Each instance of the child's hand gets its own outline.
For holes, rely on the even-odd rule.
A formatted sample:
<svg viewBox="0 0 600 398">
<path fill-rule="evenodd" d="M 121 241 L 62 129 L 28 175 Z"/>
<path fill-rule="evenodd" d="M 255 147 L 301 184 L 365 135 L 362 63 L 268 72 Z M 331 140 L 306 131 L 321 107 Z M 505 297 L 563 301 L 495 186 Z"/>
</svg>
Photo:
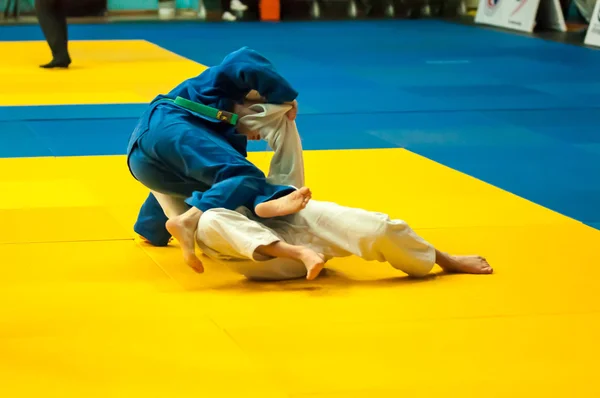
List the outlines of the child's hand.
<svg viewBox="0 0 600 398">
<path fill-rule="evenodd" d="M 260 134 L 256 131 L 251 130 L 245 125 L 241 119 L 245 116 L 257 113 L 252 110 L 245 104 L 234 104 L 234 113 L 238 114 L 239 118 L 236 128 L 237 132 L 246 136 L 249 139 L 247 140 L 256 141 L 260 140 Z"/>
<path fill-rule="evenodd" d="M 292 102 L 287 104 L 292 105 L 292 109 L 289 111 L 286 114 L 289 120 L 294 121 L 297 115 L 298 109 L 298 104 L 297 100 L 295 100 Z"/>
</svg>

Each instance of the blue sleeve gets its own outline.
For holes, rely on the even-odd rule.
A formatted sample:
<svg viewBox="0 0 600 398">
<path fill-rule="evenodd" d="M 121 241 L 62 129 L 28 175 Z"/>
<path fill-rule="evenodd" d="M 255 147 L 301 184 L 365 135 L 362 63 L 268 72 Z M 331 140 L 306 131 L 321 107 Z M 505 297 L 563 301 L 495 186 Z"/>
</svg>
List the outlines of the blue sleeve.
<svg viewBox="0 0 600 398">
<path fill-rule="evenodd" d="M 218 81 L 226 80 L 226 84 L 221 87 L 229 98 L 242 98 L 252 90 L 256 90 L 270 103 L 278 103 L 291 102 L 297 98 L 298 93 L 275 69 L 271 62 L 257 52 L 246 47 L 228 55 L 221 64 L 213 67 L 213 71 L 217 77 Z"/>
</svg>

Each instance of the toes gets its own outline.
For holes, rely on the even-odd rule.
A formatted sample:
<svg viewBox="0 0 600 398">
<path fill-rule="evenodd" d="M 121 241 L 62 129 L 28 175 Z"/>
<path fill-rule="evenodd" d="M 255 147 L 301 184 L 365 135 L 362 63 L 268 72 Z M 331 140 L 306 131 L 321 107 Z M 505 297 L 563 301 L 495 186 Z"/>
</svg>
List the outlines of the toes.
<svg viewBox="0 0 600 398">
<path fill-rule="evenodd" d="M 323 268 L 323 264 L 318 264 L 308 271 L 306 278 L 308 280 L 312 280 L 316 279 L 319 275 Z"/>
<path fill-rule="evenodd" d="M 195 272 L 199 273 L 203 273 L 204 271 L 203 265 L 201 261 L 196 257 L 188 259 L 188 264 Z"/>
<path fill-rule="evenodd" d="M 204 273 L 204 271 L 203 267 L 194 266 L 190 267 L 197 273 Z"/>
<path fill-rule="evenodd" d="M 308 187 L 302 187 L 299 191 L 298 189 L 299 194 L 304 197 L 311 197 L 312 195 L 312 193 Z"/>
</svg>

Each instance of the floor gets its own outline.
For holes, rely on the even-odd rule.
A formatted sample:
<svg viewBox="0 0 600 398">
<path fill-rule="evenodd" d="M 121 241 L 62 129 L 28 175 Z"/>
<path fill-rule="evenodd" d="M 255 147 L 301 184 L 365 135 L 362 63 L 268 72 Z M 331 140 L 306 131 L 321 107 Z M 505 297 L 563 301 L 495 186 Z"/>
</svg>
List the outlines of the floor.
<svg viewBox="0 0 600 398">
<path fill-rule="evenodd" d="M 317 398 L 384 397 L 597 397 L 600 393 L 596 362 L 600 352 L 600 270 L 596 254 L 600 245 L 600 99 L 600 51 L 437 20 L 263 24 L 151 23 L 76 25 L 70 30 L 73 67 L 70 71 L 44 71 L 36 66 L 48 60 L 48 51 L 37 26 L 0 27 L 0 53 L 7 55 L 0 65 L 0 159 L 2 195 L 0 203 L 0 397 L 272 397 Z M 388 265 L 351 258 L 333 261 L 327 273 L 314 282 L 254 283 L 206 260 L 207 272 L 197 276 L 183 264 L 178 247 L 152 248 L 137 240 L 131 228 L 147 191 L 129 176 L 124 157 L 128 136 L 146 102 L 245 44 L 266 54 L 301 92 L 298 123 L 306 153 L 307 181 L 317 198 L 383 212 L 408 221 L 418 233 L 445 251 L 484 254 L 497 271 L 491 276 L 445 275 L 439 270 L 424 280 L 410 279 Z M 251 143 L 250 159 L 264 169 L 271 157 L 264 144 Z"/>
</svg>

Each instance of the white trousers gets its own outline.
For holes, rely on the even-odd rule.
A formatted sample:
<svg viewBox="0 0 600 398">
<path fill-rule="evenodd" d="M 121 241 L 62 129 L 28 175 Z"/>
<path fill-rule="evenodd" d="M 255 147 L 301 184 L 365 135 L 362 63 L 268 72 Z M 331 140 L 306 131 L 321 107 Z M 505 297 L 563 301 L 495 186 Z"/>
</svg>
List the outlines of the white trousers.
<svg viewBox="0 0 600 398">
<path fill-rule="evenodd" d="M 300 261 L 278 258 L 267 258 L 256 253 L 257 247 L 281 241 L 294 245 L 302 245 L 324 254 L 327 259 L 356 255 L 368 261 L 388 262 L 394 267 L 412 276 L 424 276 L 430 272 L 435 263 L 435 250 L 432 245 L 421 238 L 403 221 L 390 219 L 388 215 L 338 205 L 334 203 L 311 200 L 305 209 L 294 215 L 269 219 L 261 219 L 253 215 L 249 209 L 241 207 L 233 211 L 220 208 L 206 211 L 200 218 L 196 236 L 198 245 L 206 256 L 251 279 L 262 280 L 281 280 L 301 278 L 306 275 L 306 268 Z M 289 121 L 285 115 L 291 107 L 282 105 L 259 104 L 250 107 L 258 113 L 243 117 L 240 121 L 259 133 L 274 151 L 268 176 L 269 181 L 276 184 L 300 187 L 304 185 L 304 168 L 301 143 L 295 122 Z M 168 218 L 188 211 L 188 205 L 180 199 L 153 192 Z"/>
</svg>

